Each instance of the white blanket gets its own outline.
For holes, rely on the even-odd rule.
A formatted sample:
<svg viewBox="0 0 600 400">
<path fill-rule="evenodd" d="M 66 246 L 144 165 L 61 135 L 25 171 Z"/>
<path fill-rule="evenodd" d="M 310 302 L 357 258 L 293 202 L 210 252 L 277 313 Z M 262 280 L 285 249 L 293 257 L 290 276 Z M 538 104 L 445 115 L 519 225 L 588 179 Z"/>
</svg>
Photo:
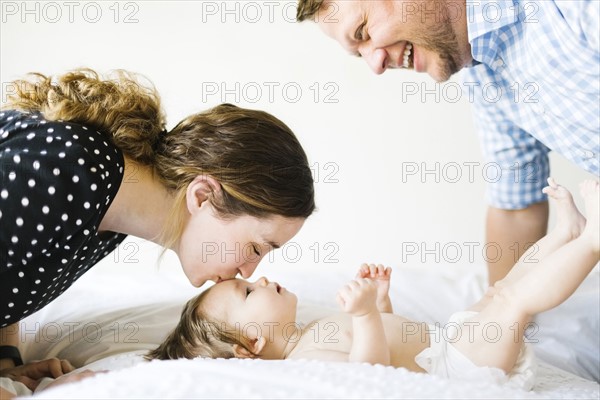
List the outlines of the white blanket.
<svg viewBox="0 0 600 400">
<path fill-rule="evenodd" d="M 91 270 L 53 304 L 24 321 L 28 342 L 22 349 L 23 356 L 30 360 L 54 356 L 68 359 L 76 366 L 98 370 L 109 369 L 110 373 L 37 393 L 34 397 L 45 398 L 363 398 L 600 398 L 600 386 L 594 380 L 599 374 L 599 279 L 597 268 L 576 294 L 564 305 L 538 318 L 538 331 L 534 334 L 536 354 L 543 360 L 554 360 L 553 367 L 541 361 L 540 372 L 534 391 L 530 392 L 479 382 L 451 381 L 392 367 L 296 360 L 276 361 L 248 360 L 211 360 L 143 361 L 141 354 L 157 345 L 175 324 L 184 301 L 199 292 L 178 273 L 164 269 L 157 271 L 147 268 L 140 271 L 121 271 L 117 274 Z M 484 292 L 485 273 L 482 266 L 437 266 L 429 268 L 395 268 L 392 280 L 391 298 L 396 313 L 418 320 L 444 323 L 452 312 L 466 308 Z M 354 276 L 355 268 L 334 269 L 319 272 L 299 269 L 291 271 L 263 268 L 265 274 L 297 293 L 300 300 L 298 322 L 305 322 L 329 313 L 335 306 L 334 295 L 337 288 Z"/>
</svg>

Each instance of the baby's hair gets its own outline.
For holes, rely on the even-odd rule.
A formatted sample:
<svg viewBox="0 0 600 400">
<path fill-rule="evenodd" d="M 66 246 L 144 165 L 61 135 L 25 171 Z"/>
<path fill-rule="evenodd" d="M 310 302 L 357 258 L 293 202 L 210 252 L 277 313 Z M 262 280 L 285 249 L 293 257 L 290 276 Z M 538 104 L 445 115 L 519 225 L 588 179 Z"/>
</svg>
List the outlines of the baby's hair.
<svg viewBox="0 0 600 400">
<path fill-rule="evenodd" d="M 216 320 L 208 312 L 203 303 L 210 288 L 186 302 L 177 325 L 160 346 L 145 355 L 146 360 L 158 359 L 162 360 L 183 358 L 192 359 L 197 357 L 216 358 L 234 358 L 233 345 L 239 345 L 251 354 L 257 356 L 251 350 L 250 344 L 246 340 L 235 328 L 229 326 L 224 322 Z"/>
</svg>

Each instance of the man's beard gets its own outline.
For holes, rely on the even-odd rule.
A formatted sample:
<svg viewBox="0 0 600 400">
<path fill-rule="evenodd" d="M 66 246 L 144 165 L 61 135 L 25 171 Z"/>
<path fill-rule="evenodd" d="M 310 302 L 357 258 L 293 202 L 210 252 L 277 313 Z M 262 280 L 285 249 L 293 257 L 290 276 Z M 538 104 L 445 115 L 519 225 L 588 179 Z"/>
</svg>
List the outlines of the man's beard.
<svg viewBox="0 0 600 400">
<path fill-rule="evenodd" d="M 447 11 L 440 14 L 446 17 L 431 26 L 427 26 L 425 32 L 419 36 L 417 44 L 426 49 L 435 52 L 439 57 L 439 74 L 437 81 L 446 81 L 452 75 L 460 70 L 458 58 L 460 54 L 459 44 L 449 19 Z"/>
</svg>

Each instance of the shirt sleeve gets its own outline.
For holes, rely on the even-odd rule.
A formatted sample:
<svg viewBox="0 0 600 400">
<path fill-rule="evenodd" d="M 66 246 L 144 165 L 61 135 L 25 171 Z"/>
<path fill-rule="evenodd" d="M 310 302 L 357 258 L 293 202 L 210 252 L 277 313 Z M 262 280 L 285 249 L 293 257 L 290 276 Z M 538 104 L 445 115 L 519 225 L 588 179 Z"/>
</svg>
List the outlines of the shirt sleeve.
<svg viewBox="0 0 600 400">
<path fill-rule="evenodd" d="M 115 190 L 108 176 L 110 163 L 104 154 L 87 144 L 97 139 L 80 126 L 54 122 L 49 122 L 33 127 L 23 123 L 11 130 L 0 144 L 0 178 L 2 185 L 0 196 L 0 220 L 3 228 L 0 232 L 0 270 L 18 265 L 26 265 L 39 262 L 39 258 L 52 252 L 68 252 L 72 250 L 61 247 L 73 236 L 90 234 L 99 221 L 100 216 Z"/>
<path fill-rule="evenodd" d="M 548 148 L 543 144 L 513 122 L 495 102 L 478 95 L 486 84 L 495 84 L 504 87 L 495 83 L 499 78 L 487 65 L 482 64 L 465 71 L 464 78 L 466 82 L 473 82 L 479 85 L 472 98 L 473 106 L 473 113 L 485 164 L 482 169 L 487 186 L 486 191 L 486 198 L 489 205 L 501 209 L 522 209 L 539 202 L 547 200 L 547 196 L 542 193 L 542 188 L 546 186 L 549 170 Z"/>
<path fill-rule="evenodd" d="M 583 9 L 581 13 L 581 25 L 582 31 L 590 46 L 590 48 L 600 54 L 600 1 L 596 0 L 589 0 L 583 3 Z"/>
</svg>

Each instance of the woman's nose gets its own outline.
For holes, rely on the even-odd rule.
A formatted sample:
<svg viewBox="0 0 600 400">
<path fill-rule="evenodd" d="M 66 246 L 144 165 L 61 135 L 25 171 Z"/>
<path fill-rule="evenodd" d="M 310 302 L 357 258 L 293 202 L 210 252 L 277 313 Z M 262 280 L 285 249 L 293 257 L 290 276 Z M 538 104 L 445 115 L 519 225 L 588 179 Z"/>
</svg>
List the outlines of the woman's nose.
<svg viewBox="0 0 600 400">
<path fill-rule="evenodd" d="M 248 279 L 254 272 L 258 266 L 258 262 L 248 262 L 238 268 L 238 272 L 244 279 Z"/>
</svg>

